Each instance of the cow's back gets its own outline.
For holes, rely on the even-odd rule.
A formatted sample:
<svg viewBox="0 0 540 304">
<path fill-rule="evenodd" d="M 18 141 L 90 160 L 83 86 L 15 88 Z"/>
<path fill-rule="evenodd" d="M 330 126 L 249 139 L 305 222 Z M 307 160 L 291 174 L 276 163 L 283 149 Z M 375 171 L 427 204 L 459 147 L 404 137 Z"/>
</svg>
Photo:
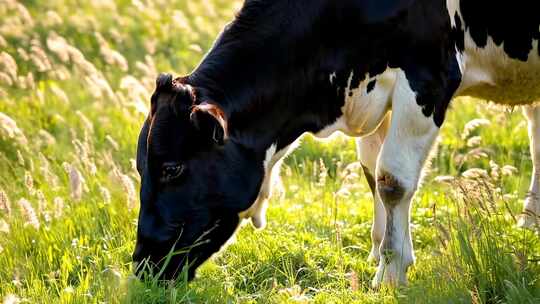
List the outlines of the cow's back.
<svg viewBox="0 0 540 304">
<path fill-rule="evenodd" d="M 463 74 L 463 80 L 458 95 L 466 95 L 478 97 L 498 103 L 511 105 L 528 104 L 540 101 L 540 50 L 538 46 L 540 37 L 540 4 L 537 0 L 497 1 L 467 0 L 447 0 L 449 12 L 457 38 L 456 47 L 459 51 L 458 58 Z"/>
</svg>

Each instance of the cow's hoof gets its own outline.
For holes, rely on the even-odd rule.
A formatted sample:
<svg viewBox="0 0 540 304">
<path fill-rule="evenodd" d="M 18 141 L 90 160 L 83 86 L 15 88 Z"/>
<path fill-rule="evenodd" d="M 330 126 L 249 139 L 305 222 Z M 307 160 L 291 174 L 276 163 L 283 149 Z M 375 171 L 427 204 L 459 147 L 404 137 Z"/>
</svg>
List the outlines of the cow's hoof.
<svg viewBox="0 0 540 304">
<path fill-rule="evenodd" d="M 376 264 L 379 264 L 380 260 L 380 255 L 379 246 L 375 246 L 375 244 L 372 248 L 367 260 L 368 260 L 368 262 Z"/>
<path fill-rule="evenodd" d="M 266 220 L 265 215 L 259 215 L 257 216 L 252 216 L 251 219 L 252 224 L 254 227 L 255 228 L 259 230 L 264 229 L 266 226 Z"/>
<path fill-rule="evenodd" d="M 407 286 L 407 271 L 408 267 L 414 263 L 414 258 L 409 261 L 405 261 L 398 257 L 394 257 L 389 263 L 385 263 L 384 258 L 381 258 L 377 271 L 374 278 L 372 282 L 372 288 L 379 289 L 383 285 L 389 287 Z"/>
</svg>

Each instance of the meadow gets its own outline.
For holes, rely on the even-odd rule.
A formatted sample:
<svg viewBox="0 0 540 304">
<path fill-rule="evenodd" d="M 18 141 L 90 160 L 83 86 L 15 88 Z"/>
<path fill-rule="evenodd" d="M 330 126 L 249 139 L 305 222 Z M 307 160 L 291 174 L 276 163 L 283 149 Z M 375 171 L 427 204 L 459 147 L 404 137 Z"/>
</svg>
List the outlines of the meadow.
<svg viewBox="0 0 540 304">
<path fill-rule="evenodd" d="M 147 113 L 156 75 L 162 71 L 183 75 L 195 67 L 223 26 L 231 19 L 241 2 L 229 0 L 148 0 L 86 1 L 64 0 L 0 0 L 0 299 L 4 304 L 21 303 L 540 303 L 540 228 L 522 229 L 516 227 L 531 174 L 527 127 L 520 109 L 498 108 L 484 101 L 467 98 L 454 100 L 421 189 L 416 195 L 412 211 L 413 237 L 417 261 L 409 273 L 409 286 L 376 290 L 369 288 L 376 268 L 368 260 L 373 207 L 371 195 L 356 157 L 354 139 L 338 135 L 322 142 L 305 135 L 299 148 L 286 159 L 282 169 L 283 193 L 271 199 L 266 230 L 257 231 L 248 223 L 238 231 L 235 242 L 199 269 L 197 279 L 188 285 L 182 279 L 172 284 L 151 279 L 140 281 L 133 276 L 131 262 L 137 224 L 139 177 L 134 167 L 137 134 Z"/>
</svg>

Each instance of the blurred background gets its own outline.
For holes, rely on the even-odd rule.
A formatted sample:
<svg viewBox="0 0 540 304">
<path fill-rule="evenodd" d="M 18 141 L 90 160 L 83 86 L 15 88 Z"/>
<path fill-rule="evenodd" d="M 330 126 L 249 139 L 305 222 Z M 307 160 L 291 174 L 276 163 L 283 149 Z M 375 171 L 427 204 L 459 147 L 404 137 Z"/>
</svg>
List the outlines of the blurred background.
<svg viewBox="0 0 540 304">
<path fill-rule="evenodd" d="M 282 169 L 284 192 L 271 200 L 266 231 L 257 231 L 245 224 L 230 247 L 201 268 L 198 279 L 188 286 L 183 282 L 164 284 L 151 280 L 142 282 L 132 278 L 130 261 L 135 239 L 139 182 L 135 166 L 136 138 L 146 114 L 158 71 L 187 75 L 198 63 L 224 25 L 232 19 L 242 2 L 233 0 L 33 1 L 0 0 L 0 299 L 5 303 L 190 303 L 382 303 L 537 303 L 540 299 L 540 243 L 537 231 L 515 228 L 527 189 L 531 172 L 526 123 L 519 109 L 498 108 L 485 101 L 463 98 L 453 102 L 423 186 L 413 205 L 413 234 L 418 262 L 409 275 L 411 283 L 407 288 L 375 291 L 368 288 L 376 266 L 366 261 L 371 246 L 370 235 L 372 199 L 355 154 L 354 140 L 340 134 L 322 142 L 305 135 L 299 149 L 287 158 Z"/>
</svg>

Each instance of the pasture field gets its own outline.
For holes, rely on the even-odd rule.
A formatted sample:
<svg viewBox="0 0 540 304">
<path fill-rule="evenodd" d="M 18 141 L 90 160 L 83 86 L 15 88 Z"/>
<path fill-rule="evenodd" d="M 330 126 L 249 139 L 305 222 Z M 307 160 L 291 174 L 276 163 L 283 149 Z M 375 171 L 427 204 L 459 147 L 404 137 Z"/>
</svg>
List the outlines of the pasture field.
<svg viewBox="0 0 540 304">
<path fill-rule="evenodd" d="M 199 269 L 198 277 L 192 284 L 135 280 L 130 262 L 135 240 L 139 179 L 134 166 L 136 139 L 145 116 L 158 71 L 186 74 L 196 65 L 226 22 L 231 19 L 240 2 L 229 0 L 119 0 L 115 1 L 35 0 L 0 0 L 0 300 L 4 303 L 540 303 L 540 231 L 515 228 L 531 174 L 526 123 L 519 109 L 496 108 L 480 100 L 464 99 L 454 101 L 421 190 L 416 195 L 412 211 L 413 233 L 417 262 L 409 273 L 409 286 L 396 289 L 371 290 L 370 285 L 376 266 L 366 261 L 371 244 L 372 198 L 356 159 L 354 140 L 339 135 L 322 142 L 305 136 L 300 147 L 286 159 L 281 174 L 285 192 L 271 199 L 266 230 L 257 231 L 247 224 L 238 232 L 235 242 Z"/>
</svg>

